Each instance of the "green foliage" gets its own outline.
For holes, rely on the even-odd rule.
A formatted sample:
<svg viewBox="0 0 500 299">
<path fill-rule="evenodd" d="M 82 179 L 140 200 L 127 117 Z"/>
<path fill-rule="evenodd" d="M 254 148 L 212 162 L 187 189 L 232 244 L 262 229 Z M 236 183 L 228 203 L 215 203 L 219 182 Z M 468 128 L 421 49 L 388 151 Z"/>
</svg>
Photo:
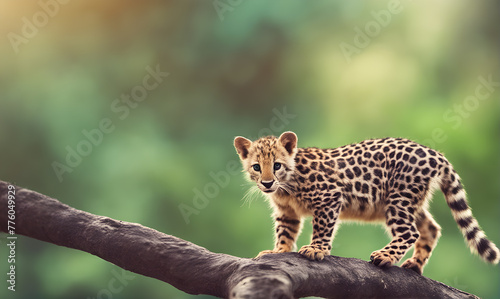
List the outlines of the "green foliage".
<svg viewBox="0 0 500 299">
<path fill-rule="evenodd" d="M 81 210 L 126 221 L 136 222 L 199 244 L 210 250 L 249 258 L 273 245 L 273 231 L 269 208 L 260 195 L 245 204 L 242 198 L 251 185 L 244 180 L 232 142 L 235 135 L 251 137 L 290 130 L 297 132 L 300 146 L 335 147 L 375 137 L 398 136 L 412 139 L 444 152 L 460 174 L 468 192 L 475 216 L 492 241 L 499 245 L 499 127 L 499 86 L 495 86 L 484 99 L 473 99 L 481 78 L 499 82 L 498 6 L 489 0 L 476 3 L 402 1 L 398 13 L 386 12 L 393 1 L 371 3 L 318 1 L 218 1 L 71 1 L 63 6 L 26 42 L 14 47 L 7 34 L 13 32 L 21 36 L 26 19 L 43 10 L 39 3 L 0 2 L 1 29 L 0 68 L 0 178 L 45 193 Z M 20 237 L 17 248 L 18 283 L 15 294 L 1 287 L 1 298 L 104 298 L 117 267 L 88 254 Z M 436 194 L 431 209 L 444 233 L 424 273 L 431 278 L 487 298 L 499 297 L 500 268 L 487 265 L 469 253 L 441 194 Z M 343 224 L 334 242 L 332 254 L 368 260 L 370 253 L 384 246 L 389 239 L 380 225 Z M 166 284 L 138 275 L 111 298 L 193 298 Z M 75 149 L 88 138 L 81 131 L 93 132 L 105 118 L 115 127 L 111 133 L 102 133 L 102 141 L 92 144 L 90 153 L 59 180 L 53 168 L 53 162 L 67 164 L 68 147 Z M 112 104 L 127 105 L 121 94 L 139 93 L 150 68 L 157 66 L 168 75 L 140 101 L 133 100 L 127 115 Z M 364 48 L 355 45 L 359 30 L 373 32 Z M 309 242 L 311 228 L 308 222 L 299 241 L 299 247 Z M 357 48 L 356 52 L 347 56 L 340 46 L 344 43 Z M 5 250 L 1 250 L 0 270 L 7 269 Z M 179 207 L 189 207 L 192 214 L 184 216 Z M 215 3 L 233 3 L 223 11 Z"/>
</svg>

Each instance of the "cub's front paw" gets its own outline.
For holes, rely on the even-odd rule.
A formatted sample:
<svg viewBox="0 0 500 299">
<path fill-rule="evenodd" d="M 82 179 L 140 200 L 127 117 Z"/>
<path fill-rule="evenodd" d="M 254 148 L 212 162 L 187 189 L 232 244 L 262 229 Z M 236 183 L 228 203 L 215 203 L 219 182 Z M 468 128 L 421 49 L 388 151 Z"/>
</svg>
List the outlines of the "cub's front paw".
<svg viewBox="0 0 500 299">
<path fill-rule="evenodd" d="M 321 248 L 320 246 L 312 245 L 304 245 L 299 251 L 299 253 L 311 260 L 322 260 L 327 255 L 329 255 L 329 251 Z"/>
<path fill-rule="evenodd" d="M 371 262 L 375 265 L 380 267 L 389 266 L 393 265 L 399 261 L 396 257 L 383 250 L 379 250 L 373 252 L 370 257 Z"/>
</svg>

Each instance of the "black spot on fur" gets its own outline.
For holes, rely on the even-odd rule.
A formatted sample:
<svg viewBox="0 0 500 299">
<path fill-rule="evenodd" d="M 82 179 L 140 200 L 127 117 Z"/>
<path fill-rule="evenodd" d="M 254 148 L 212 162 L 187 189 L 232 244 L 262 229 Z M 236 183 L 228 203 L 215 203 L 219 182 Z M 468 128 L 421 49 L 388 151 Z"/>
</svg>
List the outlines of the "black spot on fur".
<svg viewBox="0 0 500 299">
<path fill-rule="evenodd" d="M 309 180 L 311 182 L 315 182 L 315 176 L 313 172 L 311 175 L 310 173 Z"/>
<path fill-rule="evenodd" d="M 377 199 L 377 193 L 378 189 L 376 187 L 372 187 L 372 193 L 371 191 L 372 200 L 374 203 Z"/>
<path fill-rule="evenodd" d="M 276 220 L 277 221 L 283 222 L 291 225 L 299 225 L 300 223 L 300 221 L 295 219 L 287 219 L 279 217 L 277 217 Z"/>
<path fill-rule="evenodd" d="M 346 175 L 349 179 L 353 179 L 354 177 L 354 175 L 350 169 L 347 169 L 345 173 Z"/>
<path fill-rule="evenodd" d="M 452 173 L 450 176 L 450 181 L 453 182 L 455 181 L 455 177 Z"/>
<path fill-rule="evenodd" d="M 452 194 L 456 195 L 459 191 L 463 189 L 462 185 L 460 183 L 459 185 L 451 189 Z"/>
<path fill-rule="evenodd" d="M 389 207 L 389 212 L 390 212 L 392 217 L 396 216 L 396 209 L 393 207 Z"/>
<path fill-rule="evenodd" d="M 457 221 L 458 225 L 463 228 L 466 228 L 467 227 L 472 223 L 473 219 L 472 217 L 466 217 L 468 218 L 464 218 Z"/>
<path fill-rule="evenodd" d="M 497 253 L 495 251 L 491 250 L 490 253 L 486 259 L 490 262 L 494 262 L 495 261 L 497 257 Z"/>
<path fill-rule="evenodd" d="M 307 153 L 306 155 L 305 153 L 305 157 L 306 157 L 313 160 L 317 158 L 316 157 L 315 155 L 311 153 Z"/>
<path fill-rule="evenodd" d="M 405 226 L 401 226 L 397 228 L 396 227 L 396 231 L 402 233 L 408 230 L 409 228 Z"/>
<path fill-rule="evenodd" d="M 298 164 L 297 169 L 301 174 L 306 174 L 310 172 L 310 168 L 306 167 L 302 166 L 304 165 L 299 165 Z"/>
<path fill-rule="evenodd" d="M 366 194 L 367 193 L 369 192 L 369 188 L 368 183 L 367 185 L 366 183 L 362 185 L 362 193 Z"/>
<path fill-rule="evenodd" d="M 373 157 L 375 160 L 380 161 L 384 159 L 385 155 L 380 152 L 376 152 Z"/>
<path fill-rule="evenodd" d="M 355 159 L 353 157 L 349 157 L 351 158 L 347 159 L 347 161 L 349 164 L 349 165 L 353 166 L 355 163 Z"/>
<path fill-rule="evenodd" d="M 426 156 L 425 150 L 424 152 L 423 149 L 420 148 L 416 150 L 415 153 L 416 154 L 420 157 L 422 158 Z"/>
<path fill-rule="evenodd" d="M 400 219 L 396 221 L 396 224 L 399 225 L 405 224 L 405 220 L 401 219 Z"/>
<path fill-rule="evenodd" d="M 469 240 L 469 241 L 474 239 L 476 235 L 480 230 L 478 227 L 474 227 L 472 231 L 468 232 L 466 236 L 467 240 Z"/>
<path fill-rule="evenodd" d="M 429 161 L 430 166 L 434 168 L 435 167 L 437 166 L 437 163 L 435 159 L 434 158 L 430 158 Z"/>
<path fill-rule="evenodd" d="M 410 239 L 411 235 L 408 231 L 407 233 L 406 233 L 402 235 L 401 236 L 402 239 L 406 240 Z"/>
<path fill-rule="evenodd" d="M 294 240 L 286 230 L 284 230 L 284 231 L 279 234 L 278 234 L 277 238 L 279 239 L 282 235 L 283 236 L 289 239 Z"/>
<path fill-rule="evenodd" d="M 359 177 L 361 174 L 362 173 L 360 168 L 356 166 L 353 168 L 354 173 L 356 177 Z"/>
<path fill-rule="evenodd" d="M 411 194 L 407 192 L 401 192 L 401 194 L 400 192 L 401 196 L 408 198 L 412 198 L 413 197 L 412 194 Z"/>
<path fill-rule="evenodd" d="M 461 198 L 457 200 L 449 203 L 449 206 L 452 210 L 460 212 L 460 211 L 464 211 L 468 209 L 468 206 L 464 198 Z"/>
<path fill-rule="evenodd" d="M 482 238 L 479 242 L 477 248 L 479 254 L 482 255 L 490 248 L 490 241 L 484 238 Z"/>
</svg>

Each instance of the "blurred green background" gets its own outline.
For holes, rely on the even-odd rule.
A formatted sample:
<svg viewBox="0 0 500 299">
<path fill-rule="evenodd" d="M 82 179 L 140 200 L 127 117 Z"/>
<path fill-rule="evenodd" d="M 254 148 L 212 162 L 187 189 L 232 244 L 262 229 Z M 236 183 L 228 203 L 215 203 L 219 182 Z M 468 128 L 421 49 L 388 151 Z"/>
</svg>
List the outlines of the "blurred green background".
<svg viewBox="0 0 500 299">
<path fill-rule="evenodd" d="M 474 214 L 491 240 L 500 245 L 500 170 L 499 32 L 500 6 L 498 1 L 374 1 L 367 3 L 359 1 L 115 1 L 24 1 L 0 0 L 0 178 L 51 196 L 75 208 L 121 220 L 138 223 L 201 245 L 212 251 L 250 258 L 273 245 L 273 226 L 268 206 L 260 195 L 245 204 L 242 199 L 250 184 L 244 180 L 232 142 L 235 135 L 254 137 L 290 130 L 297 132 L 300 146 L 335 147 L 369 138 L 392 136 L 409 138 L 442 151 L 457 169 L 466 187 Z M 0 290 L 1 298 L 109 298 L 181 298 L 194 298 L 165 283 L 138 274 L 116 293 L 109 293 L 108 285 L 120 268 L 87 253 L 20 237 L 17 247 L 17 292 L 7 291 L 5 275 Z M 443 235 L 423 275 L 486 298 L 499 298 L 500 270 L 471 255 L 440 192 L 435 197 L 430 210 L 443 228 Z M 334 242 L 332 254 L 368 260 L 371 252 L 384 246 L 389 240 L 382 225 L 343 224 Z M 72 149 L 86 154 L 56 175 L 53 162 L 68 165 L 66 158 Z M 299 247 L 309 242 L 311 228 L 308 220 L 298 243 Z M 1 246 L 0 272 L 7 272 L 7 247 Z M 103 119 L 111 124 L 113 132 L 99 134 L 95 132 Z M 156 84 L 147 68 L 164 72 Z M 193 202 L 196 192 L 201 192 L 207 199 Z M 82 131 L 95 133 L 92 142 Z"/>
</svg>

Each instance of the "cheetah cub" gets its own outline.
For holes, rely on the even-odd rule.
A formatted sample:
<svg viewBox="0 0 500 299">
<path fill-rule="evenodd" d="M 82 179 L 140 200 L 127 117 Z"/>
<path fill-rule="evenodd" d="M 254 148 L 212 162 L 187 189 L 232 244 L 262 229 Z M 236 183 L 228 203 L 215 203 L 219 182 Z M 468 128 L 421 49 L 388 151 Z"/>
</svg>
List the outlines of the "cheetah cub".
<svg viewBox="0 0 500 299">
<path fill-rule="evenodd" d="M 438 152 L 409 140 L 400 138 L 373 139 L 333 149 L 297 148 L 297 135 L 292 132 L 285 132 L 278 138 L 273 136 L 263 137 L 253 142 L 243 137 L 235 137 L 234 144 L 243 166 L 250 180 L 255 182 L 258 188 L 267 195 L 274 210 L 276 236 L 274 249 L 260 252 L 257 257 L 267 254 L 292 251 L 302 226 L 302 217 L 313 216 L 313 234 L 311 244 L 302 247 L 298 252 L 311 260 L 321 260 L 330 253 L 333 237 L 339 220 L 385 221 L 393 240 L 387 246 L 372 253 L 370 259 L 375 266 L 388 266 L 398 263 L 411 247 L 415 245 L 414 254 L 401 265 L 421 274 L 440 236 L 440 227 L 428 212 L 428 204 L 434 190 L 439 187 L 443 193 L 454 217 L 472 252 L 479 254 L 486 261 L 497 265 L 500 258 L 499 251 L 480 228 L 467 203 L 466 194 L 458 175 L 446 158 Z"/>
</svg>

